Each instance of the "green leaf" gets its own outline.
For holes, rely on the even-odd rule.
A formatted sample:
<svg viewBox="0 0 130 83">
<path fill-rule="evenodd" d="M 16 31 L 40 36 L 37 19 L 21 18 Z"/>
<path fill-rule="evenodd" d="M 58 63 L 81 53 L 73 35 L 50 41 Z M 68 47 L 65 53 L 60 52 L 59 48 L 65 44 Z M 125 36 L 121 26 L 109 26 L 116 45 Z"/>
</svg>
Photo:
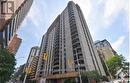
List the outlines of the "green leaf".
<svg viewBox="0 0 130 83">
<path fill-rule="evenodd" d="M 4 49 L 0 49 L 0 83 L 4 83 L 9 80 L 10 80 L 10 77 L 14 71 L 16 63 L 15 60 L 16 62 L 15 56 L 12 54 L 7 51 L 9 50 Z"/>
</svg>

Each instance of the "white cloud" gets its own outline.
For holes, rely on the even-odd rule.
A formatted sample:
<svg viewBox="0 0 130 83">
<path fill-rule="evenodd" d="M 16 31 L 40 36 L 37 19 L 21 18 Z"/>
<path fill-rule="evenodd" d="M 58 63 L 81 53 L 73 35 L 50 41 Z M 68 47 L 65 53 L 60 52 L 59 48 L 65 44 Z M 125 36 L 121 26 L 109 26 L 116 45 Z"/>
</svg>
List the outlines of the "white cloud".
<svg viewBox="0 0 130 83">
<path fill-rule="evenodd" d="M 39 24 L 41 20 L 39 17 L 39 15 L 40 11 L 39 11 L 38 7 L 34 6 L 33 5 L 27 17 L 29 19 L 34 23 L 32 24 L 36 24 L 34 25 L 39 26 Z"/>
<path fill-rule="evenodd" d="M 118 50 L 119 50 L 119 49 L 124 42 L 125 38 L 125 36 L 120 36 L 122 37 L 119 37 L 116 41 L 111 44 L 113 48 L 113 49 Z"/>
<path fill-rule="evenodd" d="M 104 18 L 106 24 L 108 25 L 112 23 L 114 19 L 114 17 L 116 17 L 120 11 L 124 11 L 126 14 L 127 17 L 128 13 L 128 0 L 119 0 L 121 1 L 117 0 L 106 0 L 105 5 Z"/>
<path fill-rule="evenodd" d="M 127 12 L 128 10 L 128 1 L 126 0 L 119 0 L 121 1 L 117 0 L 106 0 L 105 7 L 105 9 L 104 16 L 108 18 L 109 17 L 119 12 L 119 11 L 123 9 Z"/>
<path fill-rule="evenodd" d="M 41 8 L 39 3 L 36 3 L 36 1 L 34 1 L 32 6 L 27 16 L 27 19 L 30 19 L 33 23 L 35 25 L 38 27 L 42 25 L 42 22 L 45 20 L 42 20 L 46 17 L 44 17 L 45 15 L 44 11 L 46 10 L 46 5 L 44 4 L 42 4 L 42 8 Z M 38 4 L 39 4 L 39 5 L 38 6 Z"/>
</svg>

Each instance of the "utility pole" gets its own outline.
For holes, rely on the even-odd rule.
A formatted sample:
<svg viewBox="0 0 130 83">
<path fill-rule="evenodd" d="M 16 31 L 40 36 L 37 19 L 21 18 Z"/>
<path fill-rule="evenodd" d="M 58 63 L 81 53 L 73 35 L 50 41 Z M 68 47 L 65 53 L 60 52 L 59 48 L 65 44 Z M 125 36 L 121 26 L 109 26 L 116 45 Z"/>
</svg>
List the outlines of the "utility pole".
<svg viewBox="0 0 130 83">
<path fill-rule="evenodd" d="M 80 72 L 80 67 L 79 69 L 80 65 L 78 62 L 78 70 L 80 81 L 80 83 L 82 83 L 81 73 Z"/>
</svg>

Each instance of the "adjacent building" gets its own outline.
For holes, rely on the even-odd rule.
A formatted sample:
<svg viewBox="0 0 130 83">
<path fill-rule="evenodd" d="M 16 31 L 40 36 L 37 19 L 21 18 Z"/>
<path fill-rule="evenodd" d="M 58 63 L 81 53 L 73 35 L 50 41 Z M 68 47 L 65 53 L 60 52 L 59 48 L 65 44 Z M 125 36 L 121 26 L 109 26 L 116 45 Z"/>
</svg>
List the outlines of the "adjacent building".
<svg viewBox="0 0 130 83">
<path fill-rule="evenodd" d="M 26 67 L 28 64 L 31 64 L 35 56 L 38 56 L 39 52 L 39 47 L 37 46 L 35 46 L 31 48 L 28 58 L 26 63 Z"/>
<path fill-rule="evenodd" d="M 62 13 L 58 15 L 47 31 L 44 35 L 42 39 L 40 50 L 40 56 L 37 69 L 37 80 L 45 79 L 48 83 L 62 83 L 63 81 L 63 79 L 70 77 L 70 78 L 74 78 L 76 82 L 79 82 L 80 80 L 79 72 L 85 72 L 94 71 L 98 71 L 100 75 L 106 76 L 104 75 L 106 75 L 99 56 L 95 48 L 94 49 L 94 44 L 90 33 L 86 22 L 82 12 L 79 6 L 73 2 L 71 1 L 70 1 L 67 6 Z M 43 58 L 46 57 L 46 59 Z"/>
<path fill-rule="evenodd" d="M 113 56 L 117 54 L 115 50 L 114 50 L 109 42 L 105 39 L 101 41 L 96 41 L 94 44 L 94 45 L 98 52 L 101 58 L 106 61 L 112 57 Z"/>
<path fill-rule="evenodd" d="M 8 48 L 11 52 L 15 54 L 21 42 L 21 39 L 17 37 L 16 32 L 18 29 L 23 20 L 24 19 L 32 4 L 33 0 L 0 0 L 0 48 Z M 13 42 L 14 41 L 16 42 L 17 40 L 17 44 L 15 46 Z"/>
<path fill-rule="evenodd" d="M 107 76 L 109 79 L 110 81 L 111 77 L 111 74 L 106 63 L 106 61 L 113 57 L 113 56 L 117 54 L 115 50 L 114 50 L 109 42 L 105 39 L 101 41 L 97 40 L 99 41 L 95 41 L 94 46 L 96 49 L 100 58 L 104 68 Z"/>
<path fill-rule="evenodd" d="M 26 80 L 31 81 L 31 80 L 35 80 L 35 75 L 36 75 L 37 65 L 38 64 L 38 59 L 39 59 L 39 51 L 40 50 L 38 46 L 35 46 L 31 48 L 26 64 L 24 68 L 25 70 L 29 68 L 31 69 L 30 71 L 31 71 L 28 75 L 26 74 L 26 76 L 27 77 Z M 27 73 L 27 72 L 26 73 Z"/>
<path fill-rule="evenodd" d="M 35 56 L 32 61 L 30 65 L 31 69 L 31 73 L 29 75 L 29 80 L 36 80 L 36 74 L 38 62 L 39 56 Z"/>
</svg>

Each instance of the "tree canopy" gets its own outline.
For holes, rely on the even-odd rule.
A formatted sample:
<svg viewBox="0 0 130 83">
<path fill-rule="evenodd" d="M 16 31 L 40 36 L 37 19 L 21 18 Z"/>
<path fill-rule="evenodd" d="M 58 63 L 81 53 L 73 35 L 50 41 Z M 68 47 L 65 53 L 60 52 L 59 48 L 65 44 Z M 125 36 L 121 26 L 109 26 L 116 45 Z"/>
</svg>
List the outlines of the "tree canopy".
<svg viewBox="0 0 130 83">
<path fill-rule="evenodd" d="M 118 70 L 123 67 L 123 63 L 125 60 L 123 56 L 121 55 L 116 55 L 114 56 L 107 61 L 106 62 L 110 72 L 113 77 L 114 77 Z"/>
<path fill-rule="evenodd" d="M 4 83 L 8 81 L 9 81 L 11 76 L 14 71 L 16 63 L 15 60 L 16 62 L 15 58 L 16 57 L 12 54 L 6 49 L 0 49 L 0 83 Z"/>
<path fill-rule="evenodd" d="M 99 71 L 88 71 L 90 72 L 85 72 L 81 74 L 82 80 L 83 83 L 91 81 L 96 81 L 98 83 L 100 80 L 102 76 L 97 72 Z"/>
</svg>

